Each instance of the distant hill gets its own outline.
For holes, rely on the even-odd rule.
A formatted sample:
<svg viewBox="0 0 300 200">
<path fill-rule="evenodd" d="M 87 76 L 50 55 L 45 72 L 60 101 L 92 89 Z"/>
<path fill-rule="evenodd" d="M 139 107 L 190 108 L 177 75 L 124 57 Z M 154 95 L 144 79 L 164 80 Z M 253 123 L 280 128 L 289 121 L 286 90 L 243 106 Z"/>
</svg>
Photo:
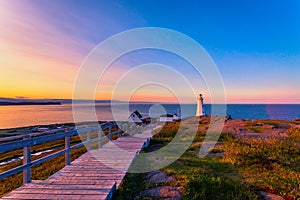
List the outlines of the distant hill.
<svg viewBox="0 0 300 200">
<path fill-rule="evenodd" d="M 83 103 L 81 104 L 88 103 L 86 104 L 95 103 L 123 103 L 123 101 L 111 100 L 93 100 L 77 99 L 73 99 L 75 100 L 69 99 L 54 99 L 62 103 L 63 104 L 67 104 L 76 103 L 80 104 Z"/>
<path fill-rule="evenodd" d="M 27 101 L 25 102 L 0 102 L 0 106 L 6 106 L 21 105 L 61 105 L 61 103 L 59 102 L 33 102 Z"/>
<path fill-rule="evenodd" d="M 39 99 L 19 98 L 8 98 L 0 97 L 0 106 L 22 105 L 54 105 L 71 104 L 73 103 L 78 104 L 82 104 L 101 103 L 126 103 L 137 104 L 158 103 L 156 102 L 142 102 L 144 101 L 136 102 L 128 102 L 116 100 L 96 100 L 76 99 Z"/>
<path fill-rule="evenodd" d="M 63 104 L 61 102 L 57 100 L 47 99 L 35 99 L 17 98 L 0 98 L 0 106 L 6 106 L 23 105 L 59 105 Z"/>
</svg>

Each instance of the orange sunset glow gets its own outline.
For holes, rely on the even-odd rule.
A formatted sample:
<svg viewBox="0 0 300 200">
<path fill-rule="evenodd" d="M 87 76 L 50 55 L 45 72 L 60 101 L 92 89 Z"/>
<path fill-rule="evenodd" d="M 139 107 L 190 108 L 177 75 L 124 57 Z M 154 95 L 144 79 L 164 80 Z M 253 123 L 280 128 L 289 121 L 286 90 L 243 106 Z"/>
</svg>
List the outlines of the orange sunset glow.
<svg viewBox="0 0 300 200">
<path fill-rule="evenodd" d="M 0 3 L 0 24 L 1 28 L 0 35 L 0 72 L 1 76 L 0 89 L 0 97 L 14 98 L 18 96 L 30 98 L 51 98 L 58 99 L 72 98 L 74 83 L 81 65 L 92 49 L 112 34 L 122 30 L 121 26 L 130 26 L 129 21 L 112 22 L 116 13 L 98 12 L 90 14 L 96 18 L 102 19 L 98 24 L 89 20 L 88 16 L 76 17 L 69 13 L 60 14 L 59 18 L 55 18 L 56 6 L 49 7 L 48 12 L 44 12 L 40 3 L 36 4 L 32 1 L 2 1 Z M 258 49 L 251 53 L 222 51 L 219 55 L 207 48 L 218 67 L 223 79 L 228 103 L 299 103 L 300 99 L 298 78 L 299 70 L 299 58 L 295 52 L 291 52 L 289 57 L 283 56 L 276 57 L 279 52 L 257 54 Z M 95 99 L 112 99 L 112 89 L 122 75 L 131 68 L 135 66 L 134 62 L 128 61 L 132 58 L 113 63 L 106 77 L 99 79 L 100 90 L 95 91 Z M 177 101 L 174 97 L 168 93 L 162 94 L 154 90 L 146 90 L 142 93 L 138 93 L 130 100 L 137 101 Z M 200 77 L 193 76 L 193 73 L 187 71 L 185 75 L 196 89 L 206 94 L 208 102 L 211 94 Z M 187 68 L 184 64 L 180 65 L 181 61 L 177 61 L 172 58 L 165 58 L 154 52 L 147 61 L 152 59 L 160 61 L 164 60 L 168 64 L 177 68 Z M 182 89 L 182 93 L 177 95 L 187 97 L 186 102 L 194 102 L 191 97 L 186 95 Z M 134 16 L 137 23 L 143 24 L 144 22 L 141 16 Z M 129 94 L 122 95 L 118 97 L 125 100 Z M 110 28 L 104 25 L 111 22 Z M 71 24 L 75 20 L 79 20 L 78 23 Z M 168 75 L 161 72 L 162 77 Z M 126 13 L 123 7 L 121 13 Z M 99 31 L 99 27 L 106 27 Z M 144 56 L 137 56 L 142 60 Z M 178 71 L 184 74 L 185 70 Z M 132 60 L 138 60 L 134 56 Z M 200 44 L 203 39 L 199 38 Z"/>
</svg>

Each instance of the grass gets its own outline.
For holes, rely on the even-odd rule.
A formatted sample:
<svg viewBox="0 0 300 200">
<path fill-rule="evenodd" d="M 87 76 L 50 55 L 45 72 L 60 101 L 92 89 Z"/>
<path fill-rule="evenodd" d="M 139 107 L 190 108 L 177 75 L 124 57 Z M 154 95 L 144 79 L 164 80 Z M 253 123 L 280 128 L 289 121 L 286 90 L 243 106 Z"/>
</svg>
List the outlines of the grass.
<svg viewBox="0 0 300 200">
<path fill-rule="evenodd" d="M 140 195 L 140 191 L 154 187 L 166 185 L 175 186 L 183 186 L 183 199 L 261 199 L 252 188 L 249 186 L 239 174 L 235 166 L 229 163 L 222 161 L 221 158 L 213 157 L 206 157 L 202 159 L 198 158 L 198 153 L 201 146 L 196 145 L 196 146 L 191 145 L 185 153 L 177 160 L 161 170 L 173 176 L 178 180 L 176 182 L 170 183 L 151 184 L 145 180 L 146 174 L 141 174 L 127 173 L 123 181 L 114 198 L 115 199 L 158 199 L 153 197 L 143 197 Z M 181 124 L 178 123 L 174 124 L 167 124 L 158 132 L 156 132 L 149 146 L 142 152 L 151 152 L 168 144 L 176 134 Z M 193 143 L 203 141 L 203 132 L 198 131 L 198 132 Z M 228 133 L 223 133 L 220 141 L 227 140 L 227 138 L 232 138 L 232 135 Z M 184 128 L 188 132 L 188 126 Z"/>
<path fill-rule="evenodd" d="M 219 176 L 215 176 L 209 173 L 198 173 L 191 177 L 185 187 L 184 194 L 184 198 L 192 200 L 197 199 L 208 199 L 221 200 L 244 199 L 252 199 L 257 197 L 253 194 L 252 196 L 241 184 L 237 184 L 237 183 L 228 178 L 222 178 Z"/>
<path fill-rule="evenodd" d="M 248 131 L 252 133 L 263 133 L 267 131 L 271 131 L 274 129 L 287 129 L 291 128 L 291 125 L 289 124 L 297 124 L 297 122 L 295 121 L 276 120 L 250 120 L 252 121 L 247 121 L 245 128 Z"/>
<path fill-rule="evenodd" d="M 282 138 L 235 138 L 231 133 L 222 133 L 219 139 L 219 145 L 210 151 L 213 153 L 225 152 L 223 157 L 207 157 L 200 159 L 198 153 L 205 135 L 203 131 L 198 131 L 192 144 L 181 157 L 171 164 L 161 170 L 176 178 L 178 182 L 172 183 L 151 184 L 146 181 L 146 174 L 137 174 L 127 173 L 114 199 L 157 199 L 150 197 L 145 198 L 140 195 L 140 191 L 161 185 L 179 186 L 183 187 L 182 194 L 184 199 L 264 199 L 259 195 L 259 191 L 263 191 L 279 195 L 288 200 L 300 199 L 300 130 L 288 127 L 288 122 L 280 120 L 262 120 L 264 124 L 272 125 L 276 128 L 289 128 L 287 132 L 288 137 Z M 155 133 L 149 147 L 145 148 L 143 152 L 151 152 L 167 145 L 175 136 L 180 126 L 184 126 L 184 131 L 188 132 L 192 128 L 188 125 L 194 125 L 198 123 L 192 120 L 187 123 L 181 124 L 166 124 L 160 131 Z M 265 128 L 260 125 L 248 122 L 247 127 L 258 133 Z M 205 125 L 205 123 L 200 123 L 199 127 Z M 256 128 L 262 128 L 257 131 Z"/>
<path fill-rule="evenodd" d="M 245 138 L 228 140 L 223 146 L 225 152 L 227 152 L 224 161 L 236 166 L 241 174 L 245 179 L 248 184 L 250 184 L 259 190 L 267 191 L 292 199 L 300 198 L 300 133 L 299 129 L 288 129 L 288 137 L 284 138 L 272 138 L 268 139 L 260 138 L 261 139 Z"/>
</svg>

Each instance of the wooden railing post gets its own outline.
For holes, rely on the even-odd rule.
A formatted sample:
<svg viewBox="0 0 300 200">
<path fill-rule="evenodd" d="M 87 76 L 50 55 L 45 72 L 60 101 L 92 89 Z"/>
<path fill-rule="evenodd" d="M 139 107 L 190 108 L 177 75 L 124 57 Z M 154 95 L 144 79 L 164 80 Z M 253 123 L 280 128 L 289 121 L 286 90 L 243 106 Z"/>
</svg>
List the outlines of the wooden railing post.
<svg viewBox="0 0 300 200">
<path fill-rule="evenodd" d="M 26 165 L 26 167 L 23 171 L 23 181 L 24 185 L 26 183 L 30 183 L 31 181 L 31 165 L 30 167 L 31 161 L 31 147 L 30 145 L 28 146 L 23 147 L 23 157 L 24 155 L 23 161 L 23 165 Z M 30 140 L 30 135 L 24 135 L 23 140 Z"/>
<path fill-rule="evenodd" d="M 110 126 L 109 129 L 109 137 L 111 141 L 112 139 L 112 126 Z"/>
<path fill-rule="evenodd" d="M 102 148 L 102 130 L 100 129 L 99 128 L 98 133 L 99 145 L 99 149 Z"/>
<path fill-rule="evenodd" d="M 65 156 L 65 165 L 70 165 L 70 136 L 66 136 L 65 139 L 65 151 L 66 149 Z"/>
<path fill-rule="evenodd" d="M 87 132 L 87 150 L 90 151 L 91 150 L 91 146 L 90 142 L 91 138 L 91 129 L 89 128 Z"/>
</svg>

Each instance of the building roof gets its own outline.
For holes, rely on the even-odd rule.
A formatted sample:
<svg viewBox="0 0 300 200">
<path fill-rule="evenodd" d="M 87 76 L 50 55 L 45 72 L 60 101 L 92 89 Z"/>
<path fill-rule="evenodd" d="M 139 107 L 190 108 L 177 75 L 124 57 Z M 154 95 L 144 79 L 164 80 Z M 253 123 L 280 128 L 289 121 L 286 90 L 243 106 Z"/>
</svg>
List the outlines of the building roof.
<svg viewBox="0 0 300 200">
<path fill-rule="evenodd" d="M 162 114 L 164 115 L 160 115 L 160 117 L 173 117 L 173 115 L 171 114 Z"/>
<path fill-rule="evenodd" d="M 143 118 L 141 114 L 136 110 L 130 115 L 135 114 L 138 118 L 142 119 Z"/>
</svg>

